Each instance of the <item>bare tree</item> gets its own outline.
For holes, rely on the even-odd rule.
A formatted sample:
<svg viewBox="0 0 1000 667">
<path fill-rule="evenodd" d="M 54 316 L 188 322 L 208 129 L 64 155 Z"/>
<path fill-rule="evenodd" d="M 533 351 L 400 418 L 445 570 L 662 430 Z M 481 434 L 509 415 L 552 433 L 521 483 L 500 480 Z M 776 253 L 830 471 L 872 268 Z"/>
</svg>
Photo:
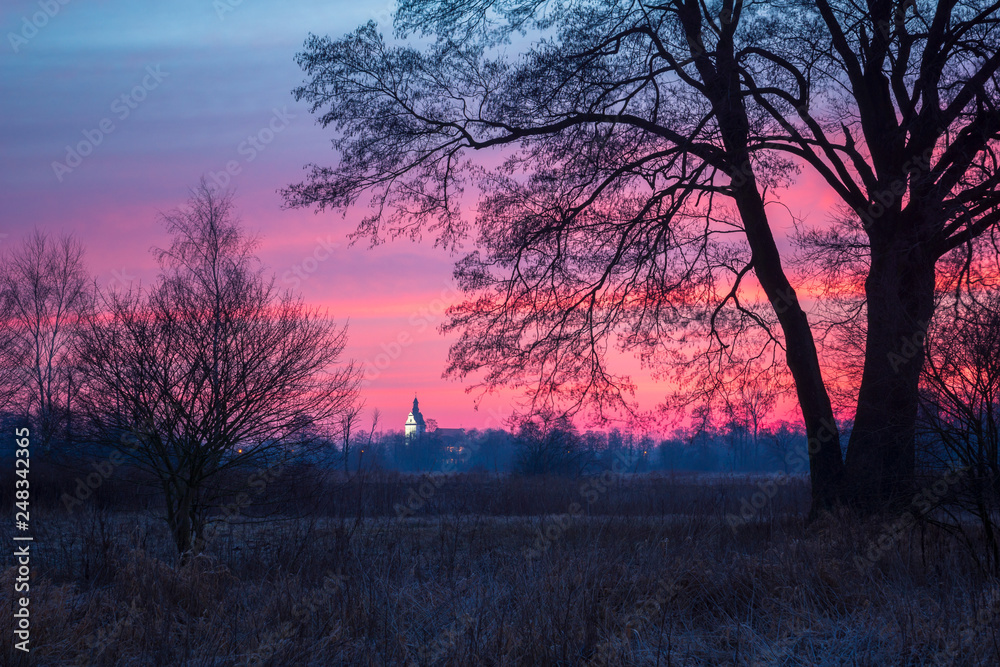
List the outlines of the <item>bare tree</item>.
<svg viewBox="0 0 1000 667">
<path fill-rule="evenodd" d="M 924 351 L 918 335 L 933 313 L 938 261 L 1000 220 L 994 150 L 1000 127 L 996 76 L 1000 62 L 997 15 L 1000 4 L 983 0 L 850 3 L 810 0 L 764 3 L 676 0 L 658 4 L 494 1 L 410 0 L 395 16 L 399 35 L 422 32 L 439 38 L 424 51 L 387 45 L 372 23 L 338 41 L 311 36 L 298 61 L 312 78 L 295 92 L 338 129 L 341 160 L 336 168 L 314 167 L 308 180 L 285 191 L 289 205 L 345 208 L 366 197 L 372 211 L 355 233 L 379 238 L 433 231 L 444 245 L 455 245 L 473 225 L 460 208 L 464 188 L 479 189 L 478 249 L 459 262 L 456 272 L 470 299 L 453 310 L 449 327 L 463 332 L 452 351 L 450 373 L 481 378 L 482 386 L 510 385 L 527 390 L 537 406 L 629 405 L 631 382 L 608 369 L 605 353 L 614 338 L 656 367 L 683 366 L 700 376 L 698 391 L 710 397 L 728 383 L 745 381 L 782 357 L 795 386 L 808 437 L 814 513 L 848 496 L 864 509 L 877 510 L 912 489 L 917 389 Z M 764 193 L 789 185 L 801 166 L 817 171 L 856 216 L 849 242 L 859 245 L 866 262 L 863 367 L 846 467 L 813 329 L 787 274 Z M 500 45 L 516 31 L 530 31 L 533 40 L 516 61 L 505 58 Z M 498 169 L 470 164 L 469 151 L 502 151 Z M 903 341 L 917 341 L 910 363 L 894 367 L 892 354 Z M 708 343 L 693 359 L 677 352 L 696 337 Z M 746 287 L 753 276 L 765 299 L 755 299 Z"/>
<path fill-rule="evenodd" d="M 806 441 L 805 436 L 800 427 L 785 420 L 782 420 L 771 425 L 763 434 L 762 440 L 782 466 L 784 473 L 803 472 L 792 467 L 793 462 L 797 460 L 804 461 L 804 459 L 796 457 L 794 453 L 797 447 L 801 447 L 804 452 Z"/>
<path fill-rule="evenodd" d="M 354 447 L 358 449 L 358 462 L 357 469 L 360 473 L 362 467 L 362 460 L 366 447 L 370 452 L 374 439 L 374 435 L 377 428 L 381 413 L 378 409 L 373 410 L 371 426 L 365 438 L 359 437 L 357 430 L 360 425 L 364 404 L 360 402 L 351 406 L 344 411 L 340 420 L 340 429 L 342 448 L 343 465 L 345 474 L 349 474 L 349 464 L 352 440 L 357 443 Z"/>
<path fill-rule="evenodd" d="M 164 496 L 167 519 L 178 551 L 184 555 L 197 548 L 210 512 L 233 490 L 226 480 L 233 477 L 260 481 L 263 472 L 291 461 L 309 448 L 328 441 L 316 434 L 334 433 L 342 415 L 354 402 L 358 377 L 353 365 L 340 363 L 347 332 L 319 311 L 309 310 L 291 292 L 279 293 L 253 254 L 256 242 L 241 229 L 230 194 L 216 194 L 202 182 L 186 206 L 162 218 L 173 240 L 169 247 L 155 250 L 162 272 L 153 287 L 102 294 L 99 314 L 90 319 L 79 344 L 79 359 L 87 382 L 83 402 L 93 434 L 153 476 Z"/>
<path fill-rule="evenodd" d="M 0 413 L 13 406 L 17 396 L 23 388 L 23 379 L 21 370 L 24 365 L 20 347 L 14 332 L 13 317 L 9 301 L 4 293 L 0 291 Z"/>
<path fill-rule="evenodd" d="M 1000 572 L 1000 284 L 997 263 L 985 272 L 972 270 L 963 288 L 944 298 L 950 302 L 929 332 L 919 424 L 924 435 L 928 437 L 933 461 L 939 463 L 941 469 L 962 470 L 962 481 L 947 497 L 958 509 L 977 517 L 990 551 L 987 558 L 995 572 Z M 960 519 L 953 526 L 961 529 L 963 525 Z M 947 499 L 943 494 L 937 500 Z"/>
<path fill-rule="evenodd" d="M 733 464 L 744 469 L 750 469 L 758 458 L 761 441 L 761 436 L 765 421 L 774 408 L 777 396 L 773 387 L 766 378 L 751 380 L 723 391 L 724 411 L 730 444 L 733 450 Z"/>
<path fill-rule="evenodd" d="M 381 414 L 380 410 L 374 409 L 372 415 L 372 420 L 370 428 L 367 435 L 364 439 L 359 438 L 358 449 L 358 457 L 357 472 L 360 473 L 364 470 L 364 456 L 367 451 L 373 462 L 369 465 L 369 469 L 378 462 L 377 456 L 378 454 L 375 450 L 375 433 L 377 429 Z"/>
<path fill-rule="evenodd" d="M 786 82 L 779 91 L 752 83 L 746 87 L 756 104 L 782 127 L 782 149 L 797 155 L 823 178 L 854 215 L 852 228 L 836 247 L 860 248 L 864 259 L 863 362 L 846 466 L 852 496 L 865 506 L 877 508 L 887 500 L 908 501 L 913 485 L 918 387 L 925 354 L 922 342 L 935 308 L 935 285 L 956 267 L 948 257 L 997 225 L 1000 177 L 995 158 L 1000 129 L 998 74 L 1000 66 L 1000 4 L 991 0 L 895 1 L 858 3 L 824 0 L 797 0 L 787 4 L 788 30 L 778 30 L 765 57 Z"/>
<path fill-rule="evenodd" d="M 72 342 L 81 318 L 92 305 L 92 292 L 83 260 L 84 250 L 81 242 L 69 234 L 55 240 L 36 228 L 18 245 L 5 252 L 0 265 L 0 301 L 3 305 L 3 329 L 0 335 L 3 350 L 0 354 L 0 381 L 5 388 L 0 392 L 9 401 L 17 397 L 19 410 L 32 422 L 36 443 L 48 448 L 59 435 L 65 435 L 69 411 L 78 389 L 73 382 Z"/>
<path fill-rule="evenodd" d="M 349 458 L 351 447 L 351 439 L 355 434 L 356 427 L 359 425 L 362 412 L 364 407 L 363 403 L 359 403 L 346 408 L 340 418 L 340 431 L 342 443 L 342 452 L 344 471 L 345 474 L 349 474 Z"/>
<path fill-rule="evenodd" d="M 519 425 L 514 440 L 516 451 L 516 467 L 521 473 L 536 474 L 577 475 L 584 472 L 590 462 L 587 452 L 583 449 L 581 439 L 572 423 L 566 418 L 549 414 L 523 420 Z"/>
<path fill-rule="evenodd" d="M 701 336 L 710 344 L 688 368 L 705 368 L 715 388 L 753 373 L 755 364 L 778 358 L 772 348 L 783 346 L 809 433 L 824 445 L 811 451 L 815 508 L 824 508 L 840 496 L 842 461 L 839 439 L 807 318 L 785 274 L 767 221 L 761 187 L 782 181 L 790 165 L 781 159 L 753 160 L 745 109 L 728 107 L 742 97 L 726 90 L 734 83 L 731 35 L 719 39 L 719 55 L 703 47 L 698 5 L 687 3 L 683 17 L 673 3 L 649 12 L 620 7 L 573 6 L 536 22 L 531 8 L 511 9 L 527 27 L 556 28 L 561 45 L 543 40 L 515 64 L 483 54 L 515 24 L 480 34 L 478 8 L 470 12 L 454 3 L 409 3 L 399 29 L 441 29 L 443 37 L 427 54 L 387 47 L 372 24 L 340 41 L 311 37 L 299 63 L 314 78 L 295 93 L 327 111 L 321 121 L 341 128 L 341 162 L 335 169 L 314 168 L 309 180 L 285 191 L 289 205 L 350 206 L 367 192 L 375 212 L 361 223 L 357 234 L 418 234 L 424 226 L 438 232 L 441 243 L 454 244 L 468 229 L 456 194 L 471 183 L 481 189 L 479 250 L 456 267 L 461 284 L 474 298 L 452 311 L 450 326 L 463 334 L 452 350 L 449 372 L 463 377 L 482 372 L 485 388 L 508 384 L 528 391 L 535 412 L 592 405 L 601 417 L 608 406 L 630 408 L 631 381 L 607 368 L 605 354 L 613 338 L 655 366 L 677 360 L 677 343 Z M 463 169 L 466 151 L 510 146 L 509 160 L 492 172 Z M 752 270 L 773 307 L 770 311 L 741 296 L 741 283 Z M 743 222 L 727 212 L 720 198 L 736 203 Z M 736 128 L 723 141 L 719 130 L 723 121 Z M 744 243 L 732 243 L 734 233 L 743 233 Z M 730 69 L 714 71 L 715 59 Z"/>
</svg>

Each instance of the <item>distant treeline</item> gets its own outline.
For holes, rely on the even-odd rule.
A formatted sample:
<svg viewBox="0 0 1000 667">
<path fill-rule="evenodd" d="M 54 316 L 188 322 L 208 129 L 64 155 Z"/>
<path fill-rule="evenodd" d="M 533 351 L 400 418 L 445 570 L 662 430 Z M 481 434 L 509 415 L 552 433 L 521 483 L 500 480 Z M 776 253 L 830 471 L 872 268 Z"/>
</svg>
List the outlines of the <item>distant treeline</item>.
<svg viewBox="0 0 1000 667">
<path fill-rule="evenodd" d="M 542 474 L 588 474 L 611 468 L 615 460 L 633 472 L 767 472 L 804 473 L 808 471 L 805 432 L 786 423 L 755 432 L 739 425 L 693 432 L 677 431 L 670 437 L 656 436 L 619 429 L 579 432 L 569 424 L 546 429 L 533 421 L 525 421 L 511 432 L 503 429 L 471 429 L 458 436 L 450 431 L 446 437 L 436 437 L 433 431 L 409 442 L 400 430 L 359 436 L 351 445 L 349 471 L 380 469 L 408 472 L 432 471 Z M 341 462 L 342 446 L 332 442 L 324 459 Z"/>
</svg>

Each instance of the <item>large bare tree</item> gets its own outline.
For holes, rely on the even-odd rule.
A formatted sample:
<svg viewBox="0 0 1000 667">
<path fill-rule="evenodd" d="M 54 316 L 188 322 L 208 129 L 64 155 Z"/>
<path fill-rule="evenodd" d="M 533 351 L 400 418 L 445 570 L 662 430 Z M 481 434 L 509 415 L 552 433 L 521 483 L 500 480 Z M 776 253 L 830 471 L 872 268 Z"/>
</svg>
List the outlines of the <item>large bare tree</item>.
<svg viewBox="0 0 1000 667">
<path fill-rule="evenodd" d="M 102 294 L 98 310 L 81 336 L 79 361 L 87 382 L 82 400 L 93 434 L 156 479 L 165 501 L 166 517 L 179 552 L 185 554 L 199 546 L 207 518 L 223 497 L 233 492 L 232 478 L 267 480 L 266 470 L 285 464 L 317 443 L 328 443 L 342 415 L 355 398 L 358 375 L 352 365 L 341 362 L 347 332 L 321 312 L 309 309 L 291 292 L 279 292 L 254 255 L 256 242 L 239 225 L 231 195 L 214 193 L 203 181 L 186 206 L 163 216 L 173 242 L 166 248 L 154 250 L 162 268 L 158 281 L 149 288 Z"/>
<path fill-rule="evenodd" d="M 997 74 L 1000 67 L 1000 3 L 989 0 L 831 2 L 827 0 L 797 0 L 784 6 L 795 20 L 771 39 L 782 44 L 760 51 L 763 62 L 780 72 L 781 88 L 758 84 L 758 74 L 745 67 L 746 88 L 756 105 L 780 123 L 785 136 L 775 142 L 820 174 L 854 215 L 850 227 L 816 238 L 841 252 L 859 250 L 864 264 L 863 361 L 846 467 L 852 495 L 866 505 L 878 507 L 888 499 L 909 497 L 914 471 L 914 441 L 919 379 L 925 358 L 923 342 L 935 312 L 935 284 L 952 280 L 968 263 L 952 261 L 955 254 L 972 259 L 976 240 L 1000 221 L 1000 174 L 995 156 L 1000 136 L 1000 91 Z"/>
<path fill-rule="evenodd" d="M 30 421 L 36 442 L 43 448 L 49 447 L 55 438 L 65 435 L 71 407 L 78 388 L 74 383 L 72 344 L 80 318 L 86 314 L 92 303 L 92 292 L 83 259 L 84 249 L 79 240 L 70 235 L 54 239 L 36 228 L 20 243 L 7 250 L 0 261 L 0 303 L 3 322 L 0 327 L 0 409 L 5 400 Z"/>
<path fill-rule="evenodd" d="M 536 402 L 602 405 L 627 400 L 630 383 L 607 366 L 606 351 L 615 340 L 659 369 L 686 358 L 677 351 L 693 339 L 707 341 L 695 367 L 708 394 L 785 358 L 808 433 L 814 512 L 847 497 L 871 509 L 905 495 L 912 484 L 917 385 L 924 354 L 919 333 L 932 315 L 937 262 L 996 223 L 997 53 L 997 4 L 989 2 L 718 2 L 615 3 L 409 0 L 396 13 L 397 35 L 422 32 L 438 39 L 423 49 L 388 45 L 373 23 L 339 40 L 311 36 L 298 60 L 310 78 L 295 94 L 338 131 L 339 165 L 313 168 L 306 181 L 285 190 L 289 205 L 343 208 L 364 202 L 372 209 L 356 233 L 377 238 L 430 230 L 446 245 L 456 244 L 475 226 L 478 249 L 460 261 L 455 271 L 471 298 L 453 311 L 450 326 L 463 334 L 452 350 L 451 373 L 480 374 L 483 384 L 525 387 Z M 794 288 L 769 216 L 767 192 L 790 185 L 800 168 L 816 169 L 848 207 L 857 223 L 847 238 L 825 239 L 832 247 L 857 247 L 866 267 L 863 369 L 846 469 L 812 326 Z M 462 214 L 468 187 L 480 192 L 478 219 Z M 899 345 L 917 345 L 903 365 L 891 363 Z M 515 60 L 503 55 L 511 38 L 523 45 Z M 490 161 L 472 162 L 475 151 L 493 154 Z M 753 282 L 765 297 L 754 299 Z"/>
</svg>

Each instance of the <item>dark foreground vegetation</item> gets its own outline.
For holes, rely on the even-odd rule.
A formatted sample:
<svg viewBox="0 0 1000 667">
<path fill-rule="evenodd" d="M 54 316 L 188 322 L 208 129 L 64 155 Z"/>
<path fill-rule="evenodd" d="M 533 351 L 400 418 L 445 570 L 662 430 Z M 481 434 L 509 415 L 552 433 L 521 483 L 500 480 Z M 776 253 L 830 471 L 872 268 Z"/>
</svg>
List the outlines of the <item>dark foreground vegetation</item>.
<svg viewBox="0 0 1000 667">
<path fill-rule="evenodd" d="M 54 494 L 38 498 L 32 579 L 33 665 L 342 665 L 988 665 L 1000 663 L 1000 582 L 980 567 L 978 523 L 958 532 L 934 525 L 923 515 L 904 525 L 896 515 L 861 522 L 846 515 L 826 515 L 808 525 L 804 519 L 810 500 L 806 479 L 606 474 L 578 479 L 464 475 L 440 477 L 385 473 L 312 479 L 307 469 L 285 469 L 271 485 L 297 489 L 279 505 L 237 507 L 228 521 L 221 512 L 201 553 L 182 564 L 154 498 L 132 484 L 127 470 L 120 470 L 70 513 Z M 72 487 L 72 473 L 39 473 L 40 488 Z M 0 609 L 0 633 L 12 635 L 11 606 Z M 7 557 L 0 588 L 12 591 L 15 571 Z M 28 664 L 18 655 L 6 654 L 5 664 Z M 10 522 L 3 522 L 3 540 L 9 544 Z"/>
</svg>

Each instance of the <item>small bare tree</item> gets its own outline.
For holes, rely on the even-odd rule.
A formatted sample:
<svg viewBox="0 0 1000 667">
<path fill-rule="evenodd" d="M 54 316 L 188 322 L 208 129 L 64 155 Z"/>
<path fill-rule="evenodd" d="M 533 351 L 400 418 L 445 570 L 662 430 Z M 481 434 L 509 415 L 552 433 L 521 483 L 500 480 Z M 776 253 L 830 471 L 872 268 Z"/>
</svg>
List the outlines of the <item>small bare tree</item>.
<svg viewBox="0 0 1000 667">
<path fill-rule="evenodd" d="M 351 439 L 360 423 L 362 413 L 364 406 L 362 402 L 349 407 L 341 414 L 340 421 L 340 430 L 342 441 L 342 454 L 344 470 L 345 475 L 349 473 L 349 459 L 351 447 Z"/>
<path fill-rule="evenodd" d="M 0 291 L 0 412 L 6 411 L 13 403 L 15 397 L 20 391 L 22 384 L 20 373 L 21 364 L 16 353 L 16 340 L 13 327 L 13 319 L 9 301 L 4 293 Z"/>
<path fill-rule="evenodd" d="M 946 498 L 958 504 L 952 508 L 977 518 L 988 550 L 987 558 L 995 572 L 1000 572 L 1000 285 L 994 284 L 960 292 L 954 304 L 952 316 L 931 329 L 927 344 L 930 353 L 924 369 L 920 425 L 938 461 L 945 467 L 963 472 L 961 483 Z M 956 521 L 953 526 L 962 529 L 962 522 Z"/>
<path fill-rule="evenodd" d="M 777 399 L 777 392 L 773 383 L 752 379 L 734 388 L 726 388 L 723 392 L 724 401 L 723 406 L 727 438 L 733 451 L 733 466 L 746 469 L 759 464 L 759 451 L 765 421 L 773 410 Z"/>
<path fill-rule="evenodd" d="M 323 314 L 309 309 L 290 292 L 280 293 L 254 257 L 256 241 L 240 227 L 230 194 L 216 194 L 203 181 L 185 207 L 162 218 L 173 239 L 169 247 L 154 250 L 163 271 L 152 288 L 102 294 L 99 315 L 91 318 L 81 338 L 78 355 L 87 381 L 83 404 L 95 437 L 115 448 L 156 479 L 165 499 L 166 518 L 182 558 L 199 548 L 207 517 L 233 492 L 233 481 L 268 479 L 264 471 L 275 469 L 315 446 L 329 442 L 319 434 L 336 432 L 342 415 L 355 401 L 358 375 L 352 364 L 340 364 L 347 332 Z M 122 433 L 137 433 L 130 443 Z"/>
<path fill-rule="evenodd" d="M 798 446 L 802 451 L 806 451 L 806 438 L 804 430 L 799 426 L 786 420 L 779 420 L 763 433 L 763 442 L 781 464 L 785 473 L 804 472 L 790 467 L 792 462 L 796 460 L 804 462 L 805 457 L 795 457 L 793 453 Z"/>
<path fill-rule="evenodd" d="M 19 411 L 32 421 L 35 442 L 46 449 L 67 425 L 69 410 L 78 388 L 74 386 L 71 356 L 72 343 L 80 319 L 92 305 L 92 293 L 83 260 L 84 250 L 79 240 L 70 235 L 54 240 L 37 228 L 19 244 L 4 254 L 0 267 L 0 301 L 3 305 L 0 344 L 0 407 L 15 400 L 20 404 Z"/>
<path fill-rule="evenodd" d="M 519 425 L 515 438 L 516 456 L 516 466 L 519 471 L 526 474 L 578 475 L 585 471 L 590 462 L 588 453 L 584 451 L 579 434 L 570 420 L 564 416 L 557 416 L 550 413 L 542 413 L 533 418 L 524 419 Z"/>
<path fill-rule="evenodd" d="M 373 409 L 371 426 L 368 433 L 366 440 L 360 452 L 358 466 L 359 473 L 362 469 L 362 459 L 366 448 L 372 453 L 372 448 L 374 440 L 374 436 L 380 420 L 381 414 L 380 409 Z"/>
</svg>

